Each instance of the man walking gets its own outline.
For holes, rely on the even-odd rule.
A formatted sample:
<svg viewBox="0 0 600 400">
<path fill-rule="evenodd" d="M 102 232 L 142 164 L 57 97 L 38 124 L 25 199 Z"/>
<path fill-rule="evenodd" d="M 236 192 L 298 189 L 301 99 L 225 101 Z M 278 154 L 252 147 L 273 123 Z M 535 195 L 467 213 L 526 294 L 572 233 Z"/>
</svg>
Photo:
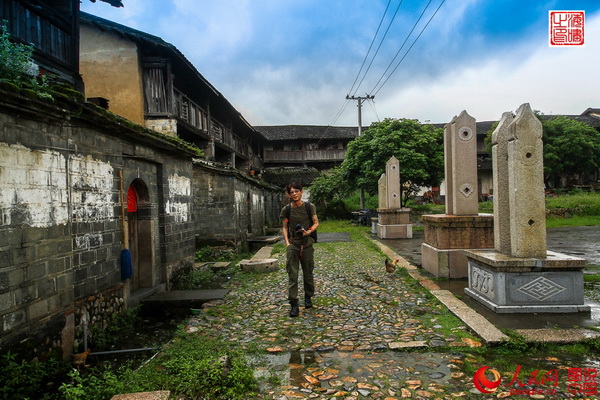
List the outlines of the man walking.
<svg viewBox="0 0 600 400">
<path fill-rule="evenodd" d="M 280 217 L 283 222 L 283 235 L 286 248 L 286 268 L 288 275 L 288 297 L 291 307 L 289 315 L 296 318 L 299 314 L 298 291 L 298 284 L 299 270 L 301 264 L 303 277 L 305 308 L 312 308 L 312 299 L 315 289 L 313 272 L 314 268 L 314 253 L 313 244 L 316 240 L 316 231 L 319 225 L 315 206 L 311 203 L 302 201 L 302 185 L 292 181 L 285 189 L 290 197 L 290 203 L 281 210 Z"/>
</svg>

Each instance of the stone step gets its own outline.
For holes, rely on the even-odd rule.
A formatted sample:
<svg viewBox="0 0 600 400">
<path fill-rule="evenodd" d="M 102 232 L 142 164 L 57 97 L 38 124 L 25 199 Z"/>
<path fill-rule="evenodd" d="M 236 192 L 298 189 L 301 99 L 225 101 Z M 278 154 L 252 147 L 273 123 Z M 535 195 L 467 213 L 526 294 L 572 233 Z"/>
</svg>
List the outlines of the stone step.
<svg viewBox="0 0 600 400">
<path fill-rule="evenodd" d="M 257 251 L 251 259 L 253 260 L 258 259 L 267 259 L 271 257 L 271 255 L 273 248 L 272 246 L 264 246 L 266 247 L 262 247 L 259 251 Z"/>
<path fill-rule="evenodd" d="M 279 268 L 279 263 L 278 259 L 270 258 L 265 259 L 260 259 L 242 260 L 239 265 L 242 271 L 247 272 L 266 272 L 277 271 Z"/>
<path fill-rule="evenodd" d="M 113 396 L 110 400 L 168 400 L 170 397 L 170 391 L 155 391 L 153 392 L 142 392 L 126 394 L 121 394 Z"/>
<path fill-rule="evenodd" d="M 206 290 L 190 290 L 168 291 L 163 291 L 155 294 L 143 300 L 142 302 L 145 306 L 156 307 L 165 306 L 186 308 L 184 307 L 198 308 L 203 304 L 210 301 L 223 299 L 226 294 L 228 293 L 229 289 L 208 289 Z"/>
</svg>

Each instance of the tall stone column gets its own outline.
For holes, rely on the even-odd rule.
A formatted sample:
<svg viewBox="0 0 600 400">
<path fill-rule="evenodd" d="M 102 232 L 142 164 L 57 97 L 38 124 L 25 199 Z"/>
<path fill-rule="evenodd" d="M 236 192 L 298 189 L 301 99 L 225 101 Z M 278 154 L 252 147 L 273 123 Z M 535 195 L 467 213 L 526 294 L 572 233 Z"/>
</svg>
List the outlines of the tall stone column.
<svg viewBox="0 0 600 400">
<path fill-rule="evenodd" d="M 445 128 L 445 137 L 444 143 L 445 147 L 446 185 L 446 213 L 454 215 L 478 215 L 477 155 L 476 122 L 466 111 L 462 111 L 459 116 L 454 118 Z"/>
<path fill-rule="evenodd" d="M 459 116 L 455 116 L 445 127 L 444 139 L 446 197 L 446 214 L 424 215 L 422 219 L 425 230 L 425 239 L 421 249 L 423 267 L 435 276 L 447 278 L 465 278 L 468 273 L 468 262 L 463 250 L 487 248 L 493 247 L 493 217 L 488 214 L 478 214 L 477 147 L 477 137 L 476 120 L 463 110 Z"/>
<path fill-rule="evenodd" d="M 507 147 L 508 157 L 508 188 L 510 208 L 510 229 L 511 249 L 510 254 L 515 257 L 546 257 L 546 249 L 545 194 L 544 190 L 543 161 L 542 124 L 532 111 L 529 104 L 523 104 L 517 111 L 516 117 L 509 127 L 509 131 Z"/>
<path fill-rule="evenodd" d="M 509 173 L 508 160 L 508 148 L 507 150 L 509 131 L 509 127 L 515 118 L 512 112 L 504 112 L 498 125 L 492 134 L 493 187 L 494 227 L 494 236 L 495 250 L 504 254 L 511 254 L 510 231 L 510 204 L 508 186 Z"/>
</svg>

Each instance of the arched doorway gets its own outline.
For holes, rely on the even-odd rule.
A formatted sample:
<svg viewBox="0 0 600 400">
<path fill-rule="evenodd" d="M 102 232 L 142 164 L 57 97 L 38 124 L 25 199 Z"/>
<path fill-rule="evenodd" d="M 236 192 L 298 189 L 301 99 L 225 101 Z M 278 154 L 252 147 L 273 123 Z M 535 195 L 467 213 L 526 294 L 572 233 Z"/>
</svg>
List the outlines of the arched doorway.
<svg viewBox="0 0 600 400">
<path fill-rule="evenodd" d="M 132 283 L 132 291 L 142 288 L 154 286 L 154 247 L 152 231 L 153 225 L 148 187 L 142 179 L 137 178 L 133 180 L 127 191 L 127 210 L 128 232 L 129 247 L 132 257 L 132 266 L 133 270 Z"/>
</svg>

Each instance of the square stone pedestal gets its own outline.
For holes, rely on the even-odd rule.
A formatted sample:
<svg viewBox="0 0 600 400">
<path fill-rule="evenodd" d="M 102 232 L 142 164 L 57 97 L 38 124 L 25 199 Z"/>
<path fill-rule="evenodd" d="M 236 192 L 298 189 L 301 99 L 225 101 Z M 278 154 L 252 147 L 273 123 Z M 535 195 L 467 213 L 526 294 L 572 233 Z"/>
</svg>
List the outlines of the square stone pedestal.
<svg viewBox="0 0 600 400">
<path fill-rule="evenodd" d="M 464 250 L 479 249 L 494 249 L 493 214 L 483 214 L 468 216 L 461 216 L 445 214 L 436 215 L 423 215 L 422 219 L 424 226 L 424 242 L 421 247 L 422 259 L 422 266 L 434 276 L 446 278 L 464 278 L 468 276 L 468 262 Z"/>
<path fill-rule="evenodd" d="M 587 265 L 587 260 L 549 251 L 546 258 L 520 258 L 512 257 L 490 250 L 474 250 L 467 252 L 469 275 L 469 286 L 465 290 L 466 294 L 497 313 L 562 313 L 590 311 L 590 306 L 584 305 L 583 280 L 583 268 Z"/>
<path fill-rule="evenodd" d="M 449 278 L 453 279 L 464 278 L 468 276 L 468 261 L 464 250 L 458 249 L 439 249 L 425 243 L 421 244 L 421 257 L 422 267 L 436 277 Z"/>
<path fill-rule="evenodd" d="M 378 216 L 378 221 L 376 229 L 377 236 L 382 239 L 397 239 L 412 238 L 412 224 L 410 224 L 410 216 L 411 208 L 377 208 Z"/>
<path fill-rule="evenodd" d="M 383 225 L 379 223 L 377 225 L 377 234 L 378 238 L 383 239 L 404 239 L 413 237 L 412 224 Z"/>
</svg>

